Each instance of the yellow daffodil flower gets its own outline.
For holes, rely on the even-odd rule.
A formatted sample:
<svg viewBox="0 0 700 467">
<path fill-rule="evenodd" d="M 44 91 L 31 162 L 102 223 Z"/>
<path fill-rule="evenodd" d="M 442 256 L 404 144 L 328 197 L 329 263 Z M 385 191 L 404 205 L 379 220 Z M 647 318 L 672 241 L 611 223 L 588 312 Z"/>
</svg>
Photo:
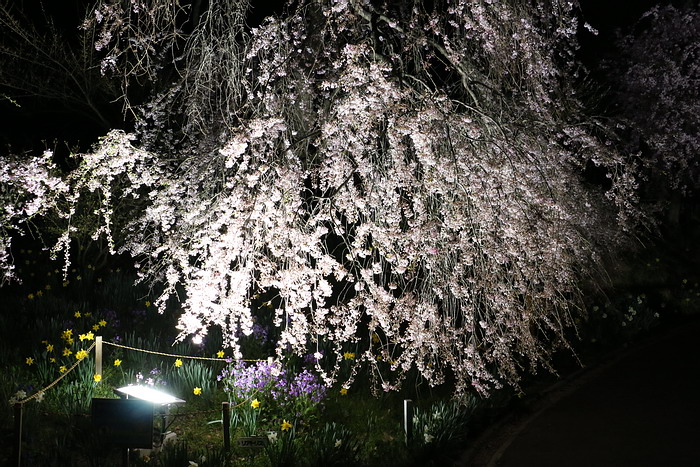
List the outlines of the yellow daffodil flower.
<svg viewBox="0 0 700 467">
<path fill-rule="evenodd" d="M 121 365 L 122 361 L 119 359 L 115 359 L 114 362 L 114 366 L 118 366 L 117 367 Z"/>
<path fill-rule="evenodd" d="M 73 353 L 72 352 L 70 349 L 66 348 L 64 348 L 63 352 L 63 356 L 69 356 Z"/>
<path fill-rule="evenodd" d="M 195 387 L 193 390 L 193 394 L 198 396 L 202 394 L 202 389 L 199 387 Z"/>
<path fill-rule="evenodd" d="M 288 420 L 283 420 L 282 424 L 281 425 L 281 430 L 284 431 L 288 431 L 291 427 L 292 429 L 292 424 L 287 421 Z"/>
<path fill-rule="evenodd" d="M 224 356 L 224 351 L 221 350 L 217 352 L 217 357 L 219 358 L 223 358 Z"/>
<path fill-rule="evenodd" d="M 46 351 L 49 352 L 53 352 L 54 348 L 55 347 L 51 344 L 47 344 L 46 347 Z"/>
<path fill-rule="evenodd" d="M 174 363 L 175 367 L 179 368 L 180 367 L 184 364 L 183 363 L 181 359 L 176 359 Z"/>
<path fill-rule="evenodd" d="M 345 360 L 351 360 L 355 358 L 355 353 L 351 352 L 345 352 L 343 355 Z"/>
<path fill-rule="evenodd" d="M 254 409 L 258 408 L 260 406 L 260 402 L 256 399 L 255 398 L 252 402 L 251 400 L 251 407 Z"/>
<path fill-rule="evenodd" d="M 82 349 L 77 352 L 76 351 L 75 357 L 77 360 L 81 360 L 88 356 L 88 352 L 86 350 Z"/>
<path fill-rule="evenodd" d="M 59 367 L 59 372 L 61 373 L 65 373 L 67 370 L 66 366 L 63 366 L 63 365 Z"/>
<path fill-rule="evenodd" d="M 348 391 L 346 387 L 345 389 L 344 387 L 340 389 L 340 394 L 343 396 L 347 395 Z"/>
<path fill-rule="evenodd" d="M 81 317 L 81 313 L 80 311 L 76 311 L 74 314 L 75 319 L 76 318 L 80 318 Z"/>
<path fill-rule="evenodd" d="M 100 325 L 98 326 L 105 327 L 107 323 L 106 320 L 102 319 L 103 320 L 100 320 L 98 324 Z"/>
<path fill-rule="evenodd" d="M 34 363 L 34 359 L 32 357 L 28 357 L 27 359 L 26 357 L 26 364 L 29 365 L 33 365 Z"/>
<path fill-rule="evenodd" d="M 100 382 L 102 378 L 101 374 L 95 374 L 94 377 L 94 381 L 96 382 Z"/>
</svg>

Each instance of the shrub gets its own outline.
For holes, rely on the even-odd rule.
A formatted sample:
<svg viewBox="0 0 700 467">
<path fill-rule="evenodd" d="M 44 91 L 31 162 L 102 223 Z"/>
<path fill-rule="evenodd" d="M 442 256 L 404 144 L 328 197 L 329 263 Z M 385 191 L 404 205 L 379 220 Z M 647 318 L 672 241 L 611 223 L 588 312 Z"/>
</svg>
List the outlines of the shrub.
<svg viewBox="0 0 700 467">
<path fill-rule="evenodd" d="M 308 438 L 309 442 L 309 448 L 307 452 L 307 459 L 305 465 L 318 467 L 347 466 L 359 465 L 359 441 L 351 431 L 341 425 L 331 422 L 316 430 L 314 430 Z"/>
</svg>

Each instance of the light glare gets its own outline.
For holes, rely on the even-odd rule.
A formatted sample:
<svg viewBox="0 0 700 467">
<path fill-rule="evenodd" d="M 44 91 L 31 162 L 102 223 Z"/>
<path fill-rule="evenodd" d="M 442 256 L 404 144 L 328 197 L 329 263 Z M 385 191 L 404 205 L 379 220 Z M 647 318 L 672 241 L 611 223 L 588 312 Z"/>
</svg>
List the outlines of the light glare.
<svg viewBox="0 0 700 467">
<path fill-rule="evenodd" d="M 163 392 L 159 391 L 147 386 L 135 385 L 131 385 L 115 389 L 116 392 L 139 399 L 159 404 L 185 403 L 185 401 Z"/>
</svg>

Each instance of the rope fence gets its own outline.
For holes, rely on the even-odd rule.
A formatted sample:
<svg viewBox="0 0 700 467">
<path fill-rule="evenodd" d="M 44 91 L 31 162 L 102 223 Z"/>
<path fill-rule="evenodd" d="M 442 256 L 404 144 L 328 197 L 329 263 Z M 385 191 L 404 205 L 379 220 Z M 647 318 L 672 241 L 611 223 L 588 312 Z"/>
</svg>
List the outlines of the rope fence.
<svg viewBox="0 0 700 467">
<path fill-rule="evenodd" d="M 162 356 L 171 358 L 210 361 L 229 363 L 235 360 L 228 358 L 209 357 L 185 355 L 143 349 L 102 340 L 102 336 L 95 336 L 95 341 L 85 351 L 85 356 L 80 358 L 62 373 L 53 381 L 33 394 L 21 400 L 14 402 L 14 453 L 13 458 L 16 462 L 17 467 L 21 466 L 22 451 L 23 405 L 42 396 L 49 390 L 55 386 L 81 364 L 91 352 L 95 349 L 95 375 L 102 375 L 102 345 L 107 345 L 128 350 Z M 170 414 L 175 417 L 185 417 L 205 414 L 222 413 L 222 422 L 224 426 L 224 443 L 227 451 L 230 445 L 230 436 L 228 422 L 230 418 L 230 411 L 253 401 L 255 393 L 246 400 L 232 406 L 227 402 L 223 402 L 221 410 L 217 409 Z M 234 361 L 251 362 L 272 361 L 272 356 L 267 359 L 237 359 Z M 45 414 L 52 414 L 53 412 L 41 411 Z"/>
<path fill-rule="evenodd" d="M 229 362 L 234 360 L 227 358 L 221 358 L 209 357 L 193 356 L 181 355 L 170 353 L 141 349 L 120 344 L 114 343 L 107 341 L 103 341 L 103 344 L 134 351 L 138 351 L 143 353 L 147 353 L 156 355 L 177 358 L 182 358 L 196 360 L 216 361 L 225 362 Z M 267 360 L 255 359 L 236 359 L 236 361 L 251 362 L 265 361 Z"/>
</svg>

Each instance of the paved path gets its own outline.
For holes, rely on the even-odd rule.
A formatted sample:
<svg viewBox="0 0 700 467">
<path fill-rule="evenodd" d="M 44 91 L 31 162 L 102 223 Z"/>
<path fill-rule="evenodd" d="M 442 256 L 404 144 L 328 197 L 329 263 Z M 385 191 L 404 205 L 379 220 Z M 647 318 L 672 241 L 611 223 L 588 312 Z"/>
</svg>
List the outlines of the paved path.
<svg viewBox="0 0 700 467">
<path fill-rule="evenodd" d="M 696 320 L 675 328 L 623 352 L 594 369 L 584 370 L 574 377 L 557 384 L 545 393 L 529 414 L 514 415 L 485 434 L 459 465 L 474 467 L 605 467 L 609 466 L 620 467 L 700 467 L 700 321 Z"/>
</svg>

